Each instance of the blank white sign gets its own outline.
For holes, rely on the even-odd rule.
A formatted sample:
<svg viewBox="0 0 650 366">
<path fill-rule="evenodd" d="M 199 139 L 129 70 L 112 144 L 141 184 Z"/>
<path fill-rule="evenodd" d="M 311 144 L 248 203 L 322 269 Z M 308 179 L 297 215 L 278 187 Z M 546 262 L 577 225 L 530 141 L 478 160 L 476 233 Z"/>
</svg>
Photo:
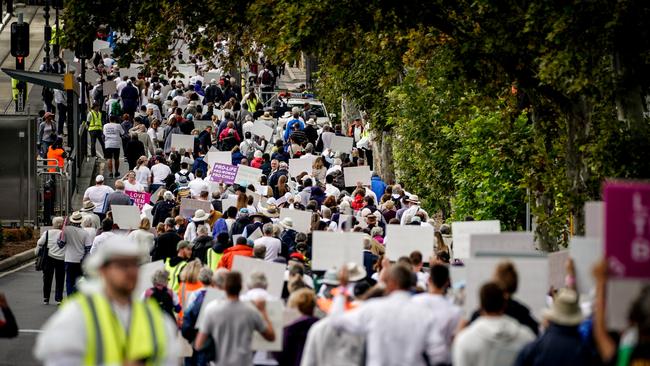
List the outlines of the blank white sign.
<svg viewBox="0 0 650 366">
<path fill-rule="evenodd" d="M 290 217 L 293 221 L 293 229 L 298 232 L 309 233 L 311 230 L 311 226 L 312 212 L 298 210 L 286 208 L 281 208 L 280 213 L 280 221 L 286 217 Z"/>
<path fill-rule="evenodd" d="M 140 211 L 137 206 L 129 205 L 111 205 L 111 209 L 114 223 L 122 230 L 137 229 L 140 225 Z"/>
<path fill-rule="evenodd" d="M 267 141 L 271 141 L 272 136 L 274 131 L 272 131 L 274 130 L 263 123 L 263 122 L 259 121 L 255 121 L 251 129 L 251 134 L 254 135 L 262 137 Z"/>
<path fill-rule="evenodd" d="M 231 165 L 232 163 L 232 153 L 229 151 L 208 151 L 204 159 L 210 168 L 216 163 Z"/>
<path fill-rule="evenodd" d="M 650 280 L 645 281 L 636 279 L 609 279 L 607 285 L 606 308 L 606 318 L 607 329 L 621 331 L 629 327 L 628 315 L 632 303 L 639 295 L 644 287 L 650 285 Z"/>
<path fill-rule="evenodd" d="M 246 292 L 249 289 L 247 285 L 251 275 L 255 272 L 262 272 L 266 277 L 268 285 L 267 290 L 269 294 L 276 298 L 280 299 L 282 295 L 282 291 L 284 282 L 284 275 L 286 268 L 285 264 L 263 261 L 265 260 L 237 255 L 233 260 L 232 271 L 238 271 L 241 273 L 244 287 L 242 293 Z"/>
<path fill-rule="evenodd" d="M 548 254 L 549 266 L 549 285 L 554 287 L 555 289 L 559 289 L 564 287 L 565 280 L 566 274 L 566 262 L 569 257 L 569 250 L 563 250 Z"/>
<path fill-rule="evenodd" d="M 100 40 L 94 40 L 93 43 L 93 52 L 96 52 L 103 49 L 108 48 L 110 47 L 110 43 L 106 41 Z"/>
<path fill-rule="evenodd" d="M 489 221 L 476 221 L 454 222 L 452 224 L 453 250 L 453 257 L 463 259 L 470 257 L 469 242 L 469 234 L 492 233 L 500 233 L 500 220 L 491 220 Z"/>
<path fill-rule="evenodd" d="M 171 139 L 171 147 L 176 149 L 176 152 L 182 148 L 188 150 L 193 150 L 194 146 L 194 136 L 192 135 L 176 134 L 172 134 Z"/>
<path fill-rule="evenodd" d="M 470 252 L 470 257 L 475 257 L 478 252 L 487 253 L 537 253 L 535 245 L 533 232 L 505 232 L 496 234 L 469 234 Z"/>
<path fill-rule="evenodd" d="M 312 270 L 318 270 L 325 271 L 334 267 L 339 268 L 345 263 L 355 263 L 359 265 L 363 265 L 363 242 L 365 235 L 362 233 L 344 232 L 332 232 L 316 231 L 313 233 L 312 256 Z"/>
<path fill-rule="evenodd" d="M 164 269 L 164 264 L 163 260 L 158 260 L 158 261 L 142 264 L 139 269 L 138 280 L 135 290 L 132 295 L 139 299 L 147 289 L 153 287 L 152 277 L 156 271 Z"/>
<path fill-rule="evenodd" d="M 251 345 L 251 349 L 255 351 L 282 351 L 282 343 L 283 337 L 282 337 L 284 325 L 284 306 L 281 300 L 266 301 L 266 311 L 274 330 L 276 336 L 274 342 L 266 341 L 259 332 L 254 332 L 253 335 Z M 251 302 L 250 306 L 254 306 Z"/>
<path fill-rule="evenodd" d="M 306 173 L 311 176 L 312 172 L 313 159 L 307 158 L 303 159 L 297 158 L 299 159 L 289 159 L 289 173 L 291 177 L 296 177 L 303 172 L 307 172 Z"/>
<path fill-rule="evenodd" d="M 422 226 L 408 225 L 404 226 L 398 225 L 387 225 L 385 242 L 386 250 L 386 256 L 391 260 L 395 261 L 403 256 L 408 256 L 414 251 L 419 251 L 422 255 L 425 261 L 433 254 L 434 244 L 434 229 L 430 226 Z"/>
<path fill-rule="evenodd" d="M 603 201 L 591 201 L 585 203 L 584 207 L 585 213 L 585 237 L 590 238 L 604 238 L 604 221 L 605 205 Z"/>
<path fill-rule="evenodd" d="M 345 187 L 353 187 L 357 185 L 357 182 L 361 182 L 362 184 L 367 186 L 371 185 L 371 172 L 369 166 L 360 166 L 356 167 L 347 167 L 343 168 Z"/>
<path fill-rule="evenodd" d="M 103 95 L 106 96 L 110 96 L 117 92 L 115 79 L 110 81 L 105 81 L 102 86 L 103 90 Z"/>
<path fill-rule="evenodd" d="M 603 240 L 598 238 L 572 237 L 569 244 L 569 255 L 573 260 L 576 273 L 576 285 L 580 294 L 589 294 L 594 287 L 594 283 L 592 275 L 593 266 L 604 257 Z"/>
<path fill-rule="evenodd" d="M 523 258 L 507 258 L 514 264 L 519 276 L 517 292 L 514 294 L 514 298 L 527 306 L 537 319 L 541 319 L 541 313 L 546 305 L 546 296 L 549 288 L 548 283 L 548 259 L 544 257 L 533 257 Z M 497 265 L 507 259 L 496 257 L 483 257 L 479 258 L 470 258 L 465 260 L 465 265 L 467 269 L 466 295 L 464 308 L 466 315 L 470 316 L 472 312 L 479 309 L 480 304 L 479 297 L 479 291 L 482 285 L 491 280 L 495 269 Z"/>
<path fill-rule="evenodd" d="M 352 137 L 338 136 L 333 136 L 331 143 L 331 150 L 335 152 L 346 153 L 352 153 L 353 141 L 354 141 Z"/>
</svg>

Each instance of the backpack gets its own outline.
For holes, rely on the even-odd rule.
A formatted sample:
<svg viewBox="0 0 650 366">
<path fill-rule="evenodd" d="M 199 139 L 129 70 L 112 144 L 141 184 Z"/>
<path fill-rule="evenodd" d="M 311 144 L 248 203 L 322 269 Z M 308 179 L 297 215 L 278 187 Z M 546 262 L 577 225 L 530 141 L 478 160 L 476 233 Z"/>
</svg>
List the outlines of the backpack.
<svg viewBox="0 0 650 366">
<path fill-rule="evenodd" d="M 122 114 L 121 106 L 119 101 L 117 100 L 116 100 L 112 102 L 110 109 L 110 115 L 121 116 Z"/>
<path fill-rule="evenodd" d="M 152 287 L 152 293 L 151 298 L 155 300 L 163 311 L 169 314 L 173 319 L 174 317 L 173 309 L 174 309 L 173 299 L 169 289 L 166 287 L 160 289 L 156 287 Z"/>
<path fill-rule="evenodd" d="M 272 83 L 272 79 L 271 74 L 268 70 L 264 70 L 262 74 L 261 81 L 261 83 L 265 85 L 269 85 Z"/>
</svg>

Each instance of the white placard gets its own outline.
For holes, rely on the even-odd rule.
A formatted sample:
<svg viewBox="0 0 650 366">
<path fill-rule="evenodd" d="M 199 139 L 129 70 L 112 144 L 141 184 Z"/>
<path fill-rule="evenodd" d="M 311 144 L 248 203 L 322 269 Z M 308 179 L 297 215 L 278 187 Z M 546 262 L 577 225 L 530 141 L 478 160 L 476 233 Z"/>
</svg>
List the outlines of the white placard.
<svg viewBox="0 0 650 366">
<path fill-rule="evenodd" d="M 269 342 L 264 339 L 259 332 L 254 332 L 253 335 L 251 345 L 252 350 L 257 351 L 282 351 L 283 330 L 284 324 L 283 320 L 284 316 L 284 306 L 281 300 L 266 301 L 266 311 L 274 330 L 276 336 L 274 342 Z M 251 302 L 250 306 L 254 306 Z"/>
<path fill-rule="evenodd" d="M 351 262 L 359 265 L 363 265 L 363 241 L 365 236 L 363 233 L 345 232 L 334 232 L 316 231 L 313 233 L 312 254 L 312 269 L 325 271 L 334 267 L 340 268 L 342 264 Z"/>
<path fill-rule="evenodd" d="M 202 304 L 195 324 L 195 328 L 198 329 L 202 323 L 203 323 L 208 306 L 219 306 L 220 302 L 225 300 L 226 296 L 224 291 L 214 288 L 208 288 L 204 296 L 204 300 Z"/>
<path fill-rule="evenodd" d="M 546 296 L 549 288 L 548 283 L 548 259 L 544 257 L 533 257 L 523 258 L 508 258 L 514 265 L 518 274 L 518 289 L 514 296 L 515 299 L 526 305 L 539 321 L 541 314 L 546 305 Z M 467 316 L 471 315 L 472 312 L 479 309 L 480 304 L 479 297 L 479 291 L 481 286 L 492 279 L 496 266 L 507 258 L 495 257 L 484 257 L 482 258 L 470 258 L 465 260 L 465 264 L 467 269 L 466 294 L 464 309 Z"/>
<path fill-rule="evenodd" d="M 110 80 L 112 81 L 105 81 L 103 84 L 103 94 L 106 98 L 106 96 L 111 96 L 115 93 L 117 92 L 116 84 L 115 80 Z"/>
<path fill-rule="evenodd" d="M 385 241 L 386 251 L 386 255 L 390 260 L 395 261 L 403 256 L 408 256 L 414 251 L 419 251 L 425 261 L 433 254 L 434 248 L 434 228 L 430 226 L 400 225 L 386 225 L 386 236 Z"/>
<path fill-rule="evenodd" d="M 259 227 L 257 229 L 253 231 L 254 232 L 248 235 L 248 239 L 253 240 L 253 241 L 263 236 L 262 231 Z"/>
<path fill-rule="evenodd" d="M 247 186 L 251 184 L 257 184 L 260 182 L 260 178 L 262 174 L 262 170 L 239 164 L 237 174 L 235 179 L 235 183 L 241 186 Z"/>
<path fill-rule="evenodd" d="M 274 130 L 263 123 L 263 122 L 259 121 L 255 121 L 250 131 L 252 135 L 260 136 L 261 137 L 263 136 L 266 141 L 271 141 Z"/>
<path fill-rule="evenodd" d="M 167 96 L 167 95 L 171 90 L 172 89 L 171 85 L 168 84 L 161 87 L 161 91 L 160 93 L 161 99 L 162 101 L 166 100 Z"/>
<path fill-rule="evenodd" d="M 280 221 L 286 217 L 290 217 L 293 221 L 293 229 L 298 232 L 309 233 L 311 229 L 312 212 L 309 212 L 292 209 L 286 208 L 280 208 Z"/>
<path fill-rule="evenodd" d="M 176 134 L 172 134 L 171 139 L 171 147 L 174 148 L 178 151 L 182 148 L 186 150 L 193 150 L 194 146 L 194 136 L 192 135 Z"/>
<path fill-rule="evenodd" d="M 66 60 L 66 63 L 71 63 L 75 60 L 74 51 L 66 49 L 63 49 L 62 53 L 62 57 L 65 62 Z"/>
<path fill-rule="evenodd" d="M 537 253 L 535 245 L 533 232 L 504 232 L 496 234 L 469 234 L 470 252 L 470 257 L 475 257 L 477 253 Z M 455 242 L 453 247 L 456 249 Z"/>
<path fill-rule="evenodd" d="M 100 40 L 99 41 L 98 39 L 93 41 L 93 52 L 96 52 L 106 48 L 108 48 L 110 47 L 110 43 L 106 41 Z"/>
<path fill-rule="evenodd" d="M 549 270 L 549 285 L 554 287 L 555 289 L 559 289 L 564 287 L 566 274 L 566 263 L 569 256 L 569 250 L 563 250 L 555 252 L 548 254 Z"/>
<path fill-rule="evenodd" d="M 369 166 L 360 166 L 356 167 L 347 167 L 343 168 L 345 187 L 355 187 L 357 184 L 357 182 L 361 182 L 365 186 L 371 186 L 371 172 Z"/>
<path fill-rule="evenodd" d="M 333 136 L 331 141 L 330 150 L 334 152 L 347 153 L 351 153 L 354 141 L 352 137 L 338 136 Z"/>
<path fill-rule="evenodd" d="M 130 67 L 132 68 L 128 68 L 120 69 L 120 75 L 121 77 L 126 76 L 130 79 L 132 77 L 137 77 L 138 73 L 140 72 L 138 69 L 134 68 Z"/>
<path fill-rule="evenodd" d="M 231 165 L 232 163 L 232 153 L 228 151 L 209 151 L 205 156 L 204 161 L 211 167 L 216 163 Z M 210 171 L 212 169 L 209 169 L 209 173 Z"/>
<path fill-rule="evenodd" d="M 184 75 L 185 78 L 188 79 L 192 76 L 196 75 L 195 69 L 195 65 L 193 64 L 180 64 L 182 65 L 178 65 L 177 70 Z"/>
<path fill-rule="evenodd" d="M 142 264 L 139 268 L 138 281 L 135 289 L 132 295 L 139 299 L 147 289 L 153 287 L 152 277 L 156 271 L 164 269 L 164 263 L 162 259 L 158 261 Z"/>
<path fill-rule="evenodd" d="M 584 207 L 585 213 L 585 237 L 590 238 L 597 238 L 604 239 L 604 219 L 605 205 L 603 201 L 591 201 L 585 203 Z"/>
<path fill-rule="evenodd" d="M 492 233 L 500 233 L 500 221 L 496 220 L 492 220 L 488 221 L 476 221 L 454 222 L 452 224 L 453 250 L 453 258 L 465 259 L 470 257 L 469 242 L 469 234 Z"/>
<path fill-rule="evenodd" d="M 212 79 L 213 79 L 218 83 L 219 80 L 221 76 L 219 72 L 208 72 L 204 74 L 205 85 L 209 85 Z"/>
<path fill-rule="evenodd" d="M 241 273 L 244 287 L 242 293 L 246 292 L 248 289 L 248 283 L 251 275 L 255 272 L 262 272 L 266 277 L 268 285 L 267 290 L 270 295 L 278 299 L 282 298 L 282 292 L 284 281 L 284 277 L 286 266 L 281 263 L 268 262 L 261 259 L 254 258 L 237 255 L 233 258 L 232 271 L 238 271 Z"/>
<path fill-rule="evenodd" d="M 210 120 L 194 120 L 193 122 L 195 126 L 195 130 L 196 129 L 200 132 L 204 130 L 209 126 L 212 126 L 212 121 Z"/>
<path fill-rule="evenodd" d="M 137 206 L 129 205 L 111 205 L 111 209 L 114 223 L 122 230 L 137 229 L 140 225 L 140 211 Z"/>
<path fill-rule="evenodd" d="M 463 265 L 464 266 L 455 265 L 451 265 L 450 267 L 449 265 L 450 274 L 450 278 L 452 285 L 465 285 L 467 280 L 467 267 Z"/>
<path fill-rule="evenodd" d="M 185 198 L 181 199 L 180 211 L 180 215 L 186 218 L 189 218 L 194 216 L 196 210 L 201 209 L 205 211 L 206 213 L 210 213 L 212 209 L 211 201 L 204 201 L 195 199 Z"/>
<path fill-rule="evenodd" d="M 96 85 L 98 84 L 97 79 L 101 78 L 100 77 L 100 75 L 98 73 L 91 69 L 87 69 L 89 70 L 86 70 L 86 76 L 85 74 L 86 80 L 89 84 Z"/>
<path fill-rule="evenodd" d="M 569 244 L 569 256 L 573 259 L 576 275 L 576 285 L 579 293 L 584 294 L 589 294 L 594 287 L 594 283 L 592 275 L 593 266 L 604 257 L 604 251 L 602 239 L 594 238 L 572 237 Z"/>
<path fill-rule="evenodd" d="M 224 212 L 225 213 L 229 207 L 236 207 L 237 205 L 237 198 L 235 197 L 228 197 L 221 200 L 222 204 L 222 212 Z"/>
<path fill-rule="evenodd" d="M 213 109 L 213 113 L 217 118 L 219 121 L 223 121 L 225 116 L 225 111 L 220 109 Z"/>
<path fill-rule="evenodd" d="M 638 297 L 644 287 L 650 285 L 650 281 L 646 281 L 635 279 L 609 279 L 607 284 L 606 309 L 606 319 L 607 329 L 621 331 L 629 327 L 628 316 L 632 302 Z"/>
<path fill-rule="evenodd" d="M 257 208 L 259 203 L 261 199 L 261 195 L 249 189 L 247 189 L 246 192 L 247 196 L 252 196 L 253 198 L 253 207 L 255 207 Z"/>
<path fill-rule="evenodd" d="M 291 177 L 296 177 L 302 173 L 302 172 L 306 172 L 308 175 L 312 176 L 312 171 L 313 159 L 308 158 L 302 159 L 289 159 L 289 168 L 288 170 Z"/>
</svg>

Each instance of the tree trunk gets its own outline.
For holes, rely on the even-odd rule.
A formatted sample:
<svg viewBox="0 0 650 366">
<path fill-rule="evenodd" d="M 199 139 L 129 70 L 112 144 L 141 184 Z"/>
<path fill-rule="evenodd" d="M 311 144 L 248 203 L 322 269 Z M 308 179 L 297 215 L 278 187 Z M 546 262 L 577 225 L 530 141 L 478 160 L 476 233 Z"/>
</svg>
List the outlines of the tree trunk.
<svg viewBox="0 0 650 366">
<path fill-rule="evenodd" d="M 386 184 L 395 184 L 395 174 L 393 160 L 392 156 L 393 152 L 391 134 L 385 131 L 374 132 L 371 135 L 372 139 L 373 161 L 374 169 Z"/>
<path fill-rule="evenodd" d="M 576 101 L 571 105 L 567 118 L 566 172 L 568 181 L 574 232 L 571 234 L 580 235 L 584 235 L 584 202 L 586 197 L 587 187 L 587 182 L 589 179 L 589 171 L 585 162 L 585 153 L 582 147 L 588 142 L 591 125 L 591 117 L 593 109 L 592 103 L 583 97 L 580 100 Z"/>
</svg>

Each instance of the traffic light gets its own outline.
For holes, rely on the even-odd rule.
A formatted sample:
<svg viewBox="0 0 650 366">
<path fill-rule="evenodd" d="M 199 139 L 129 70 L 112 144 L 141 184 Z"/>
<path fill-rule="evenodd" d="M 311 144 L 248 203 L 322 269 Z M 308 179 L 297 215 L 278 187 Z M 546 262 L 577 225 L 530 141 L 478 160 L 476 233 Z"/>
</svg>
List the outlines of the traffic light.
<svg viewBox="0 0 650 366">
<path fill-rule="evenodd" d="M 10 52 L 12 56 L 17 57 L 25 57 L 29 56 L 29 24 L 23 21 L 20 25 L 18 22 L 13 22 L 11 25 L 11 48 Z"/>
</svg>

